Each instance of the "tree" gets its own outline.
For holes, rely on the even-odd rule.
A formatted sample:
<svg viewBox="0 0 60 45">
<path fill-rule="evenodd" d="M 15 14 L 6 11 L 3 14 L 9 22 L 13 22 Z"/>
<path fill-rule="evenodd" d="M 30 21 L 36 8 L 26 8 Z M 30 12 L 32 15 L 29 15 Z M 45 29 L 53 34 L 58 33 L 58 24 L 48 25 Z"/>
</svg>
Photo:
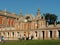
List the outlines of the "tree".
<svg viewBox="0 0 60 45">
<path fill-rule="evenodd" d="M 60 24 L 60 21 L 58 21 L 57 24 Z"/>
<path fill-rule="evenodd" d="M 57 16 L 54 14 L 47 13 L 42 15 L 46 16 L 45 17 L 46 21 L 50 24 L 54 24 L 55 21 L 57 21 Z"/>
</svg>

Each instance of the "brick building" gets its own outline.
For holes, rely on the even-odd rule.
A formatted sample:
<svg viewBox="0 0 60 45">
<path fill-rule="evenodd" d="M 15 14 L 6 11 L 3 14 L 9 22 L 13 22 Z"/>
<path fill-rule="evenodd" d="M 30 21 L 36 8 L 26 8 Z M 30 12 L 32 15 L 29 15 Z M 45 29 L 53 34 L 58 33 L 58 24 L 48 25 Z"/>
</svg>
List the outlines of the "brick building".
<svg viewBox="0 0 60 45">
<path fill-rule="evenodd" d="M 39 40 L 45 39 L 49 39 L 47 40 L 52 39 L 59 39 L 60 37 L 60 24 L 56 24 L 56 21 L 54 25 L 49 25 L 47 21 L 46 23 L 45 17 L 42 17 L 40 13 L 40 9 L 38 9 L 37 12 L 37 14 L 35 18 L 34 16 L 30 14 L 25 14 L 27 15 L 23 16 L 22 13 L 21 11 L 19 15 L 14 14 L 16 13 L 11 13 L 5 10 L 1 11 L 3 10 L 0 10 L 0 37 L 3 36 L 5 37 L 5 40 L 17 40 L 20 35 L 20 38 L 25 37 L 23 38 L 29 37 L 30 39 L 32 35 L 33 37 L 33 39 L 41 39 Z"/>
</svg>

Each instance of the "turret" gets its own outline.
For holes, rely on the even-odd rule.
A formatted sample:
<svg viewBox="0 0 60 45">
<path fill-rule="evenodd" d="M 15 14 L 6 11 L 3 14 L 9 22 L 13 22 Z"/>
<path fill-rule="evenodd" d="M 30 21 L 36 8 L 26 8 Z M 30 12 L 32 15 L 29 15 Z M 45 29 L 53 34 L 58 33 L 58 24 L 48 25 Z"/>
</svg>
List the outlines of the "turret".
<svg viewBox="0 0 60 45">
<path fill-rule="evenodd" d="M 22 17 L 22 9 L 20 12 L 19 18 Z"/>
<path fill-rule="evenodd" d="M 5 15 L 7 15 L 7 12 L 5 7 L 4 14 Z"/>
<path fill-rule="evenodd" d="M 38 9 L 36 18 L 37 20 L 41 19 L 40 11 L 39 7 Z"/>
</svg>

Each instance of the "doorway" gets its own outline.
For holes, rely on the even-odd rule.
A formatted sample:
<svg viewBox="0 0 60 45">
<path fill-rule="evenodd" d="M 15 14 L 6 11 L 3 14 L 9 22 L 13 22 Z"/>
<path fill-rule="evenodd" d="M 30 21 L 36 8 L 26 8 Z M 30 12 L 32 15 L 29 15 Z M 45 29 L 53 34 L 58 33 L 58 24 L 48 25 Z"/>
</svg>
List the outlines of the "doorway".
<svg viewBox="0 0 60 45">
<path fill-rule="evenodd" d="M 60 30 L 58 30 L 58 35 L 60 40 Z"/>
<path fill-rule="evenodd" d="M 44 33 L 46 32 L 42 31 L 43 38 L 44 40 Z"/>
<path fill-rule="evenodd" d="M 50 31 L 50 38 L 52 38 L 52 31 Z"/>
</svg>

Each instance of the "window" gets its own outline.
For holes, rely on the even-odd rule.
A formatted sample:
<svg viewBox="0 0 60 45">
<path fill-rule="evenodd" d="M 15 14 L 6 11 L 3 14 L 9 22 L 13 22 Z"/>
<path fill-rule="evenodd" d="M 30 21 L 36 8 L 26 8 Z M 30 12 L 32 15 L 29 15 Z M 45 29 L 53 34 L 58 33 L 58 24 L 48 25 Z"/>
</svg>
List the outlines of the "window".
<svg viewBox="0 0 60 45">
<path fill-rule="evenodd" d="M 9 31 L 8 34 L 9 36 Z"/>
<path fill-rule="evenodd" d="M 14 36 L 14 32 L 12 32 L 13 37 Z"/>
<path fill-rule="evenodd" d="M 36 35 L 37 38 L 37 31 L 35 31 Z"/>
</svg>

